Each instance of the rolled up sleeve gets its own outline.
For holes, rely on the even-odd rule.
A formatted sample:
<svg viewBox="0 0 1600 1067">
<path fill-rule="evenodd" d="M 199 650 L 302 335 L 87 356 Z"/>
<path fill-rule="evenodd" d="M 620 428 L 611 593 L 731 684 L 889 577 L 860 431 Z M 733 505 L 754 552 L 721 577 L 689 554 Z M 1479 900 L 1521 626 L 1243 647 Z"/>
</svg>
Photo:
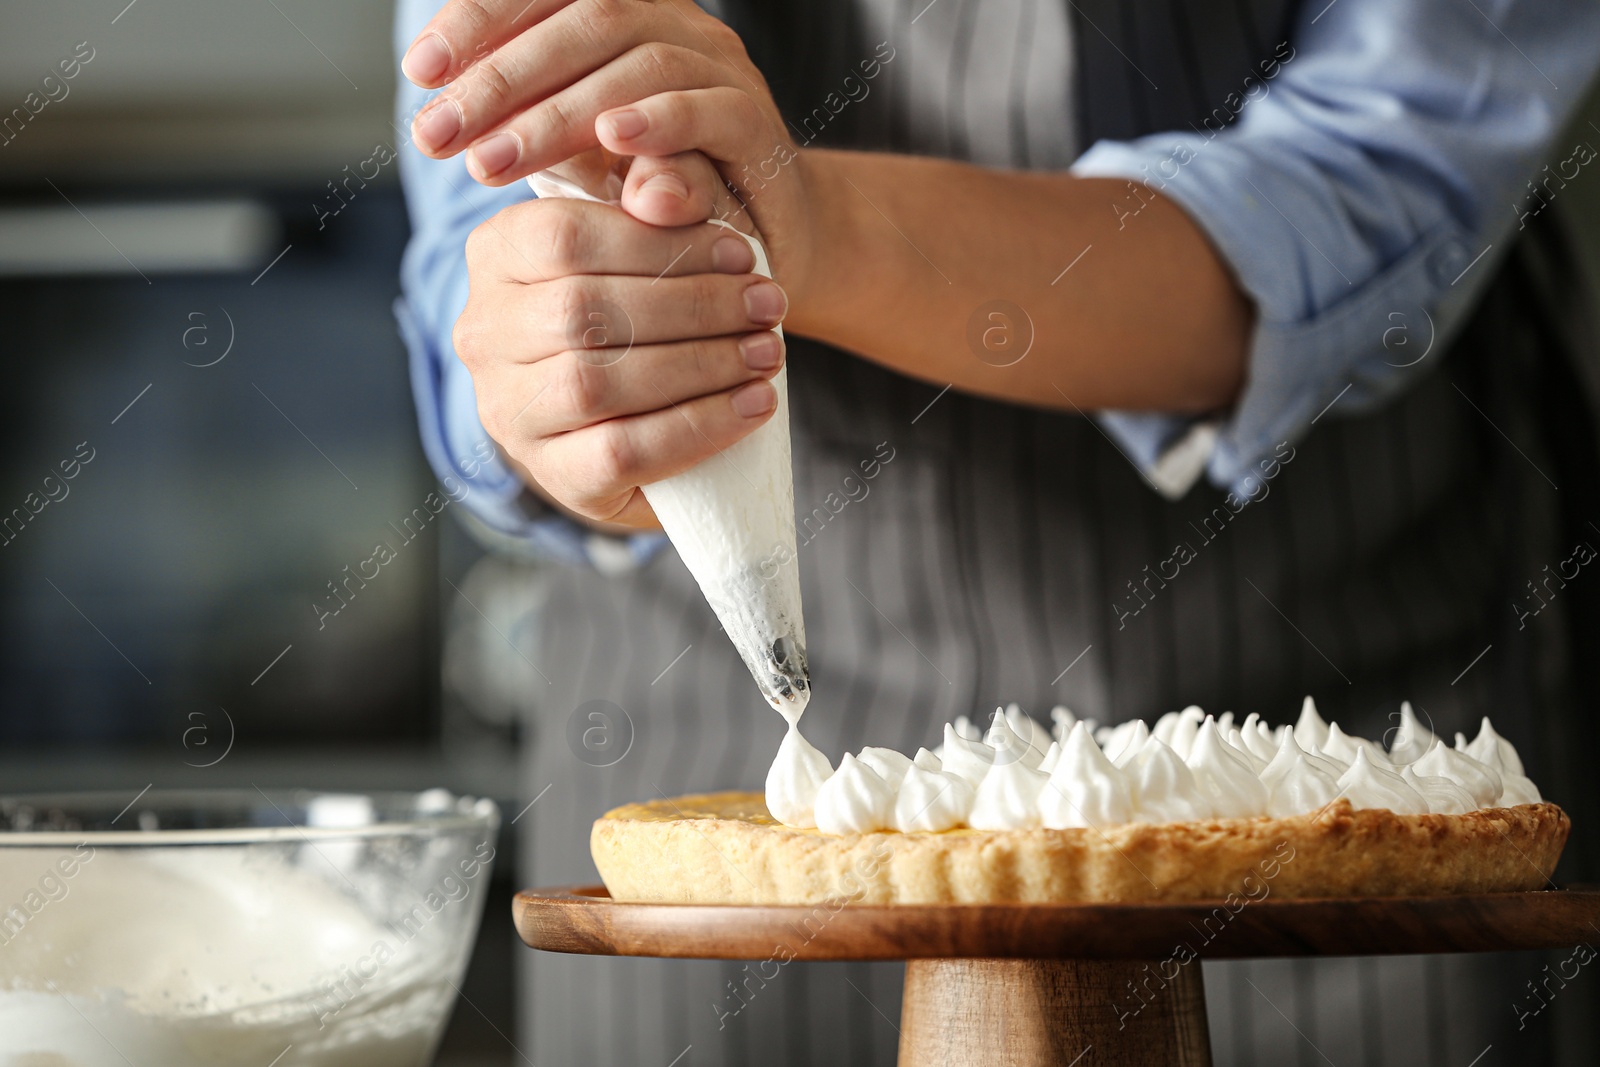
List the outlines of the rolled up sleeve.
<svg viewBox="0 0 1600 1067">
<path fill-rule="evenodd" d="M 1600 63 L 1600 6 L 1587 0 L 1338 0 L 1334 5 L 1310 4 L 1293 37 L 1214 114 L 1238 116 L 1188 131 L 1093 145 L 1072 167 L 1081 176 L 1122 178 L 1155 189 L 1181 207 L 1209 238 L 1257 309 L 1245 385 L 1233 409 L 1205 420 L 1131 411 L 1101 413 L 1101 420 L 1159 490 L 1178 497 L 1203 473 L 1217 486 L 1246 494 L 1277 446 L 1300 439 L 1315 420 L 1367 412 L 1406 388 L 1443 352 L 1519 229 L 1549 201 L 1594 154 L 1588 143 L 1553 145 Z M 1557 164 L 1539 170 L 1554 145 Z"/>
</svg>

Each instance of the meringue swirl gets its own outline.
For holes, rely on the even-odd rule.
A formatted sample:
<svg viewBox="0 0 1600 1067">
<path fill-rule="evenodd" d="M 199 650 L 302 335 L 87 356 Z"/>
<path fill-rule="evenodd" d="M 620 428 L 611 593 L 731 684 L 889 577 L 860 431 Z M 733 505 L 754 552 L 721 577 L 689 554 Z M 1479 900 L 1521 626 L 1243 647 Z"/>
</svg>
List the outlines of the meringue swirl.
<svg viewBox="0 0 1600 1067">
<path fill-rule="evenodd" d="M 1294 724 L 1270 728 L 1257 714 L 1209 716 L 1196 705 L 1164 714 L 1150 727 L 1139 719 L 1103 728 L 1060 705 L 1052 710 L 1053 731 L 1029 717 L 1015 704 L 993 711 L 986 731 L 964 715 L 943 727 L 943 743 L 935 750 L 919 749 L 913 759 L 891 748 L 869 747 L 843 757 L 837 769 L 790 724 L 767 778 L 767 807 L 783 824 L 835 834 L 941 832 L 966 827 L 978 830 L 1099 828 L 1129 823 L 1162 823 L 1309 815 L 1342 798 L 1356 808 L 1384 808 L 1399 814 L 1450 814 L 1541 802 L 1516 749 L 1484 718 L 1473 741 L 1458 733 L 1452 748 L 1404 702 L 1388 735 L 1389 748 L 1324 720 L 1308 695 Z"/>
</svg>

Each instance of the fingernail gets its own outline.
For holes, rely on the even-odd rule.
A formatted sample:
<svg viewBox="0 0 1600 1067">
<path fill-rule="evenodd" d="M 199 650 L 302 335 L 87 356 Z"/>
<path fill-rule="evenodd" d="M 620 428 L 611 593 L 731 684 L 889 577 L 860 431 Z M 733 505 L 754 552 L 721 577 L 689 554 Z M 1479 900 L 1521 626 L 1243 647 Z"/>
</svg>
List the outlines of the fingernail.
<svg viewBox="0 0 1600 1067">
<path fill-rule="evenodd" d="M 432 105 L 417 118 L 414 127 L 414 138 L 428 149 L 435 151 L 442 150 L 459 134 L 463 124 L 463 118 L 459 106 L 452 100 L 442 99 Z"/>
<path fill-rule="evenodd" d="M 518 160 L 521 150 L 521 141 L 515 134 L 508 132 L 499 132 L 475 145 L 472 149 L 470 155 L 479 173 L 475 176 L 481 178 L 490 178 L 504 171 Z"/>
<path fill-rule="evenodd" d="M 641 187 L 641 192 L 648 191 L 654 191 L 681 201 L 687 201 L 689 197 L 689 191 L 685 182 L 675 175 L 662 173 L 651 177 L 645 181 Z"/>
<path fill-rule="evenodd" d="M 451 60 L 451 54 L 447 44 L 436 34 L 429 34 L 413 44 L 402 62 L 402 69 L 409 80 L 419 85 L 431 84 L 439 80 L 448 70 Z"/>
<path fill-rule="evenodd" d="M 750 383 L 731 394 L 731 403 L 735 413 L 745 418 L 754 418 L 771 412 L 776 405 L 776 395 L 772 386 L 764 381 Z"/>
<path fill-rule="evenodd" d="M 711 252 L 711 258 L 714 271 L 725 273 L 746 273 L 754 268 L 754 255 L 748 243 L 740 238 L 729 236 L 718 237 L 714 243 Z"/>
<path fill-rule="evenodd" d="M 781 320 L 787 307 L 787 299 L 782 290 L 774 283 L 764 281 L 748 287 L 744 293 L 744 302 L 751 321 L 764 324 L 775 324 Z"/>
<path fill-rule="evenodd" d="M 603 118 L 613 139 L 624 140 L 635 138 L 645 132 L 649 124 L 648 117 L 642 112 L 631 108 L 610 113 Z"/>
<path fill-rule="evenodd" d="M 762 371 L 773 370 L 781 364 L 783 355 L 783 345 L 778 336 L 770 331 L 745 336 L 738 344 L 747 367 L 753 370 Z"/>
</svg>

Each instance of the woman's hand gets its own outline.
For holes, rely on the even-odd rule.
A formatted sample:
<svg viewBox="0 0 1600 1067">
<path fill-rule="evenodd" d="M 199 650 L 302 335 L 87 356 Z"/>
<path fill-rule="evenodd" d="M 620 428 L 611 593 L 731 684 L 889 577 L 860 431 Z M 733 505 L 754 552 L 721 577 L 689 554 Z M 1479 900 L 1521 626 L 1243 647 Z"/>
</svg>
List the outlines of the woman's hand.
<svg viewBox="0 0 1600 1067">
<path fill-rule="evenodd" d="M 763 237 L 775 275 L 793 295 L 803 291 L 812 260 L 811 180 L 762 78 L 733 30 L 684 0 L 451 0 L 418 35 L 401 66 L 420 87 L 446 87 L 412 122 L 414 142 L 425 154 L 441 159 L 466 150 L 468 169 L 483 184 L 502 186 L 601 145 L 618 155 L 634 156 L 621 204 L 638 219 L 659 225 L 681 225 L 704 218 L 713 207 L 706 189 L 730 185 L 749 209 L 750 220 Z"/>
<path fill-rule="evenodd" d="M 465 151 L 480 181 L 500 185 L 599 146 L 634 159 L 622 200 L 627 212 L 647 222 L 688 221 L 709 201 L 671 195 L 707 184 L 694 170 L 701 153 L 740 194 L 789 298 L 789 328 L 929 383 L 1011 402 L 1062 410 L 1121 409 L 1202 413 L 1230 406 L 1242 387 L 1255 309 L 1209 238 L 1172 199 L 1127 181 L 993 170 L 947 161 L 877 153 L 794 148 L 763 82 L 731 30 L 682 0 L 451 0 L 414 43 L 403 66 L 419 85 L 447 87 L 413 124 L 418 146 L 437 158 Z M 995 303 L 1007 306 L 1007 351 L 987 350 Z M 588 504 L 589 514 L 638 506 L 613 498 Z M 654 310 L 640 309 L 634 322 L 654 330 Z M 675 342 L 711 335 L 674 333 Z"/>
<path fill-rule="evenodd" d="M 552 503 L 589 522 L 647 529 L 659 525 L 638 487 L 687 469 L 741 439 L 769 419 L 777 397 L 769 381 L 783 364 L 783 341 L 771 330 L 785 314 L 787 300 L 778 285 L 750 273 L 754 260 L 746 241 L 711 223 L 668 229 L 640 222 L 616 206 L 576 200 L 543 199 L 510 206 L 476 229 L 466 245 L 471 294 L 453 333 L 456 352 L 473 376 L 482 424 L 527 481 Z"/>
</svg>

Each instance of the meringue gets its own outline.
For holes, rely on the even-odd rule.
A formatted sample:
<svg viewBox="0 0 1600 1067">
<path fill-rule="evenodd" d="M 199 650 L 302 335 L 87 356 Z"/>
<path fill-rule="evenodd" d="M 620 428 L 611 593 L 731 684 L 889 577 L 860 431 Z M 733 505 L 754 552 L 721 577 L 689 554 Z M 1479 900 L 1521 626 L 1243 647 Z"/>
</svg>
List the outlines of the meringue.
<svg viewBox="0 0 1600 1067">
<path fill-rule="evenodd" d="M 970 740 L 960 735 L 955 725 L 947 724 L 945 728 L 944 741 L 939 754 L 942 771 L 955 774 L 967 780 L 975 789 L 995 761 L 995 752 L 980 740 Z"/>
<path fill-rule="evenodd" d="M 1102 753 L 1085 725 L 1080 722 L 1075 725 L 1063 744 L 1060 758 L 1038 800 L 1042 825 L 1051 829 L 1110 826 L 1131 821 L 1133 813 L 1132 796 L 1127 779 Z"/>
<path fill-rule="evenodd" d="M 1005 714 L 1009 727 L 1028 744 L 1041 754 L 1046 750 L 1053 739 L 1051 732 L 1025 712 L 1016 702 L 1006 705 Z"/>
<path fill-rule="evenodd" d="M 1425 755 L 1410 765 L 1419 775 L 1443 777 L 1457 784 L 1470 794 L 1476 807 L 1496 807 L 1502 793 L 1502 777 L 1498 770 L 1444 744 L 1443 739 L 1435 738 L 1435 742 Z"/>
<path fill-rule="evenodd" d="M 912 765 L 912 760 L 896 750 L 880 747 L 865 747 L 855 756 L 858 760 L 880 775 L 894 789 L 899 789 L 908 770 Z"/>
<path fill-rule="evenodd" d="M 1341 794 L 1355 808 L 1385 808 L 1398 814 L 1428 814 L 1429 805 L 1422 795 L 1398 774 L 1375 763 L 1365 748 L 1358 748 L 1351 766 L 1338 781 Z"/>
<path fill-rule="evenodd" d="M 1303 759 L 1307 765 L 1316 769 L 1335 782 L 1347 770 L 1347 765 L 1314 753 L 1308 753 L 1301 749 L 1293 732 L 1289 731 L 1284 733 L 1282 741 L 1274 757 L 1260 773 L 1261 780 L 1270 790 L 1288 773 L 1298 759 Z"/>
<path fill-rule="evenodd" d="M 1004 711 L 997 709 L 993 716 L 991 725 L 983 740 L 994 752 L 994 764 L 999 765 L 1021 762 L 1032 768 L 1037 768 L 1043 757 L 1043 751 L 1033 748 L 1029 740 L 1031 730 L 1025 735 L 1015 729 Z"/>
<path fill-rule="evenodd" d="M 1508 807 L 1524 804 L 1538 803 L 1542 801 L 1542 797 L 1536 785 L 1526 776 L 1508 771 L 1502 774 L 1502 793 L 1497 806 Z"/>
<path fill-rule="evenodd" d="M 1201 792 L 1209 801 L 1215 816 L 1223 818 L 1248 818 L 1264 814 L 1268 800 L 1267 790 L 1251 765 L 1224 741 L 1213 719 L 1207 718 L 1196 733 L 1191 753 L 1185 762 L 1193 773 Z"/>
<path fill-rule="evenodd" d="M 1323 750 L 1329 735 L 1329 725 L 1320 717 L 1312 696 L 1308 695 L 1304 699 L 1298 720 L 1292 728 L 1297 742 L 1301 749 L 1310 752 Z"/>
<path fill-rule="evenodd" d="M 1061 752 L 1061 741 L 1052 741 L 1037 769 L 1043 773 L 1048 774 L 1053 771 L 1059 760 Z"/>
<path fill-rule="evenodd" d="M 945 726 L 938 750 L 919 749 L 912 760 L 890 748 L 868 747 L 845 757 L 837 769 L 790 724 L 767 779 L 767 805 L 774 818 L 793 827 L 815 827 L 829 833 L 938 832 L 964 827 L 996 831 L 1103 827 L 1134 822 L 1156 824 L 1224 818 L 1289 817 L 1314 813 L 1343 796 L 1356 808 L 1385 808 L 1400 814 L 1460 814 L 1489 807 L 1539 803 L 1542 795 L 1522 771 L 1517 751 L 1485 721 L 1473 742 L 1458 734 L 1454 749 L 1421 724 L 1409 703 L 1403 704 L 1391 751 L 1323 721 L 1308 696 L 1295 725 L 1270 728 L 1253 712 L 1235 725 L 1229 713 L 1214 719 L 1193 706 L 1161 716 L 1153 729 L 1138 719 L 1102 729 L 1058 706 L 1051 715 L 1064 734 L 1057 739 L 1014 704 L 996 710 L 983 737 L 964 715 Z"/>
<path fill-rule="evenodd" d="M 974 802 L 974 790 L 970 784 L 958 776 L 925 767 L 916 762 L 907 772 L 895 801 L 893 811 L 893 828 L 905 833 L 921 831 L 938 832 L 954 828 L 965 824 Z"/>
<path fill-rule="evenodd" d="M 1136 799 L 1132 821 L 1157 824 L 1210 818 L 1213 813 L 1212 805 L 1202 792 L 1192 772 L 1173 750 L 1158 738 L 1149 737 L 1131 761 L 1125 772 L 1131 779 L 1132 792 Z"/>
<path fill-rule="evenodd" d="M 1278 747 L 1273 738 L 1272 732 L 1259 719 L 1256 713 L 1252 712 L 1246 718 L 1240 728 L 1240 733 L 1244 746 L 1260 759 L 1269 763 L 1276 755 Z"/>
<path fill-rule="evenodd" d="M 766 803 L 770 814 L 783 824 L 798 827 L 815 827 L 814 808 L 820 786 L 833 774 L 833 767 L 825 755 L 807 742 L 799 732 L 797 722 L 791 722 L 765 781 Z"/>
<path fill-rule="evenodd" d="M 1320 750 L 1322 754 L 1346 764 L 1353 764 L 1357 751 L 1364 751 L 1372 762 L 1383 767 L 1391 767 L 1387 754 L 1382 747 L 1371 741 L 1344 733 L 1337 723 L 1329 725 L 1326 738 Z"/>
<path fill-rule="evenodd" d="M 1128 729 L 1119 726 L 1111 738 L 1111 743 L 1101 747 L 1108 759 L 1120 768 L 1125 767 L 1138 755 L 1152 735 L 1142 720 L 1135 719 L 1126 725 Z"/>
<path fill-rule="evenodd" d="M 1418 721 L 1409 701 L 1402 701 L 1400 713 L 1400 724 L 1396 729 L 1388 754 L 1390 762 L 1399 765 L 1414 763 L 1430 750 L 1437 737 Z"/>
<path fill-rule="evenodd" d="M 1493 753 L 1498 753 L 1500 765 L 1506 773 L 1521 776 L 1525 775 L 1525 770 L 1515 747 L 1495 731 L 1486 715 L 1481 722 L 1479 734 L 1469 745 L 1462 746 L 1458 738 L 1457 748 L 1465 747 L 1466 754 L 1481 762 L 1496 765 L 1489 757 Z"/>
<path fill-rule="evenodd" d="M 1312 761 L 1315 757 L 1297 748 L 1291 749 L 1280 749 L 1280 753 L 1287 752 L 1291 754 L 1270 786 L 1267 805 L 1267 814 L 1273 817 L 1282 818 L 1308 814 L 1324 808 L 1340 795 L 1340 787 L 1336 778 Z M 1292 733 L 1284 736 L 1289 744 L 1293 743 Z"/>
<path fill-rule="evenodd" d="M 1419 774 L 1414 770 L 1414 765 L 1408 765 L 1401 770 L 1401 778 L 1424 798 L 1430 813 L 1439 814 L 1464 814 L 1478 807 L 1469 793 L 1458 784 L 1445 777 Z"/>
<path fill-rule="evenodd" d="M 1153 735 L 1159 737 L 1181 757 L 1187 760 L 1198 731 L 1206 717 L 1202 709 L 1195 705 L 1190 705 L 1180 712 L 1164 714 L 1151 731 Z"/>
<path fill-rule="evenodd" d="M 895 793 L 881 776 L 851 755 L 845 754 L 837 771 L 817 789 L 814 810 L 815 824 L 818 829 L 832 834 L 867 833 L 892 827 L 896 800 Z"/>
<path fill-rule="evenodd" d="M 1218 726 L 1219 732 L 1223 734 L 1225 742 L 1250 765 L 1253 771 L 1259 776 L 1270 761 L 1270 757 L 1263 757 L 1259 756 L 1247 746 L 1239 729 L 1231 727 L 1223 728 L 1219 719 Z"/>
<path fill-rule="evenodd" d="M 1049 781 L 1051 776 L 1029 767 L 1023 760 L 1004 763 L 997 762 L 977 788 L 967 823 L 972 828 L 981 830 L 1030 829 L 1040 825 L 1041 819 L 1039 800 L 1041 792 Z"/>
</svg>

